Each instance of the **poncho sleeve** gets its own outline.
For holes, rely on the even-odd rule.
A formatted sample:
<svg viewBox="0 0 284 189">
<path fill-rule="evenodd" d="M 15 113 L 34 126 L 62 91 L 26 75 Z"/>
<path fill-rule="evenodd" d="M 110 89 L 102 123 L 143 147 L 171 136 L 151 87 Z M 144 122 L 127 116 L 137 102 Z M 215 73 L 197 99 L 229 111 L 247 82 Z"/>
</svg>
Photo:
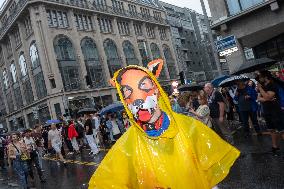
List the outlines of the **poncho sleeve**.
<svg viewBox="0 0 284 189">
<path fill-rule="evenodd" d="M 123 189 L 134 188 L 130 186 L 131 178 L 135 178 L 135 175 L 131 175 L 133 172 L 131 164 L 131 160 L 132 156 L 129 151 L 129 147 L 131 143 L 125 143 L 126 139 L 128 138 L 128 134 L 126 132 L 116 143 L 110 150 L 105 157 L 96 171 L 91 178 L 89 182 L 89 189 Z"/>
<path fill-rule="evenodd" d="M 201 168 L 206 177 L 210 187 L 213 187 L 225 178 L 229 172 L 230 168 L 238 157 L 240 153 L 237 149 L 232 146 L 219 137 L 213 130 L 207 127 L 199 121 L 192 121 L 195 126 L 194 131 L 192 135 L 192 139 L 196 155 L 199 162 Z"/>
</svg>

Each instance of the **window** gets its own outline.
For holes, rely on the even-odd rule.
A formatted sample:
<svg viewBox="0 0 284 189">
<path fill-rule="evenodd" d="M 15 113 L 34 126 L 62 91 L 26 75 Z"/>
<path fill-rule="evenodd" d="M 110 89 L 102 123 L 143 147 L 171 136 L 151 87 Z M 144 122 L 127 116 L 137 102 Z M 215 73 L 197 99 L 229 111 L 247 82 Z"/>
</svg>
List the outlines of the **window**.
<svg viewBox="0 0 284 189">
<path fill-rule="evenodd" d="M 26 33 L 25 32 L 26 36 L 29 36 L 33 31 L 30 18 L 28 15 L 24 20 L 25 31 Z"/>
<path fill-rule="evenodd" d="M 1 21 L 2 25 L 4 26 L 5 25 L 8 18 L 7 14 L 5 15 L 4 15 Z"/>
<path fill-rule="evenodd" d="M 106 0 L 94 0 L 94 3 L 93 3 L 96 9 L 101 10 L 106 10 L 107 9 Z"/>
<path fill-rule="evenodd" d="M 122 66 L 121 60 L 118 53 L 117 48 L 117 47 L 114 41 L 110 39 L 106 39 L 104 42 L 104 48 L 107 58 L 107 62 L 111 77 L 113 77 L 113 75 L 115 72 L 116 71 L 122 67 L 121 64 Z"/>
<path fill-rule="evenodd" d="M 21 39 L 20 35 L 19 28 L 17 27 L 14 34 L 16 46 L 18 47 L 21 43 Z"/>
<path fill-rule="evenodd" d="M 62 116 L 61 108 L 59 103 L 55 103 L 57 104 L 54 104 L 54 107 L 57 118 L 57 119 L 61 118 L 59 117 Z"/>
<path fill-rule="evenodd" d="M 140 10 L 143 18 L 149 19 L 150 17 L 150 10 L 148 8 L 140 7 Z"/>
<path fill-rule="evenodd" d="M 23 84 L 23 86 L 24 96 L 27 104 L 31 104 L 34 100 L 34 98 L 31 85 L 30 80 L 26 80 Z"/>
<path fill-rule="evenodd" d="M 162 19 L 161 12 L 155 11 L 153 11 L 154 18 L 159 21 L 163 20 Z"/>
<path fill-rule="evenodd" d="M 175 79 L 177 75 L 176 67 L 175 62 L 172 55 L 170 48 L 166 45 L 163 45 L 163 51 L 166 62 L 169 72 L 169 73 L 171 79 Z"/>
<path fill-rule="evenodd" d="M 7 52 L 8 57 L 12 56 L 13 52 L 12 54 L 12 49 L 11 42 L 8 38 L 6 46 Z"/>
<path fill-rule="evenodd" d="M 137 15 L 137 11 L 136 6 L 132 4 L 128 4 L 129 13 L 132 15 Z"/>
<path fill-rule="evenodd" d="M 123 35 L 129 35 L 130 34 L 129 23 L 125 21 L 117 21 L 118 29 L 120 34 Z"/>
<path fill-rule="evenodd" d="M 166 40 L 167 39 L 166 30 L 165 28 L 159 28 L 160 39 L 162 40 Z"/>
<path fill-rule="evenodd" d="M 14 90 L 15 101 L 17 102 L 16 105 L 18 109 L 22 107 L 23 106 L 23 102 L 21 92 L 20 87 L 18 87 L 15 89 Z"/>
<path fill-rule="evenodd" d="M 80 77 L 79 75 L 80 71 L 78 63 L 75 56 L 75 51 L 72 43 L 67 37 L 63 36 L 59 36 L 54 39 L 54 49 L 56 54 L 59 67 L 59 68 L 63 82 L 64 87 L 66 91 L 76 90 L 80 89 Z"/>
<path fill-rule="evenodd" d="M 56 83 L 54 78 L 50 79 L 49 78 L 51 88 L 53 89 L 56 88 Z"/>
<path fill-rule="evenodd" d="M 136 35 L 138 36 L 142 36 L 143 35 L 142 28 L 142 24 L 138 23 L 134 23 L 133 26 L 134 24 L 134 30 Z"/>
<path fill-rule="evenodd" d="M 32 68 L 34 69 L 40 66 L 40 62 L 37 48 L 35 42 L 33 42 L 30 47 L 30 50 L 29 51 L 31 60 Z"/>
<path fill-rule="evenodd" d="M 2 73 L 2 76 L 4 88 L 6 91 L 9 87 L 8 75 L 6 69 L 4 69 Z"/>
<path fill-rule="evenodd" d="M 155 38 L 155 31 L 154 26 L 146 26 L 147 37 L 148 36 L 150 38 Z"/>
<path fill-rule="evenodd" d="M 112 20 L 108 18 L 98 18 L 99 28 L 100 26 L 100 31 L 103 33 L 112 33 L 113 31 Z"/>
<path fill-rule="evenodd" d="M 263 0 L 226 0 L 228 9 L 230 15 L 233 15 L 238 13 L 247 9 L 263 2 L 265 1 Z"/>
<path fill-rule="evenodd" d="M 153 58 L 153 59 L 157 59 L 162 58 L 159 47 L 158 46 L 156 43 L 151 43 L 150 47 Z M 164 80 L 166 79 L 166 75 L 164 67 L 163 67 L 159 77 L 159 79 Z"/>
<path fill-rule="evenodd" d="M 10 15 L 11 14 L 13 14 L 15 10 L 16 6 L 16 2 L 14 0 L 13 2 L 9 8 Z"/>
<path fill-rule="evenodd" d="M 112 7 L 115 12 L 125 13 L 123 12 L 125 12 L 123 2 L 115 0 L 112 0 Z"/>
<path fill-rule="evenodd" d="M 47 11 L 46 9 L 47 15 L 48 25 L 51 27 L 65 28 L 69 27 L 67 15 L 67 13 L 62 11 L 52 10 L 47 9 Z"/>
<path fill-rule="evenodd" d="M 15 64 L 12 62 L 10 66 L 10 71 L 13 84 L 14 83 L 18 82 L 17 81 L 17 76 Z"/>
<path fill-rule="evenodd" d="M 6 95 L 7 102 L 8 106 L 9 112 L 13 112 L 14 111 L 14 107 L 13 98 L 11 98 L 12 96 L 11 92 L 8 92 Z"/>
<path fill-rule="evenodd" d="M 84 38 L 81 43 L 81 47 L 85 62 L 87 70 L 87 75 L 90 79 L 92 84 L 92 87 L 96 88 L 98 87 L 102 87 L 106 86 L 105 82 L 105 78 L 104 74 L 101 60 L 99 55 L 98 50 L 95 43 L 93 39 L 89 38 Z"/>
<path fill-rule="evenodd" d="M 22 77 L 25 77 L 27 74 L 27 66 L 25 58 L 23 53 L 22 52 L 19 58 L 19 61 L 20 69 Z"/>
<path fill-rule="evenodd" d="M 124 41 L 123 44 L 122 43 L 124 53 L 126 60 L 127 65 L 138 65 L 138 59 L 136 57 L 135 50 L 134 52 L 134 47 L 131 43 L 131 42 L 127 40 L 128 41 Z"/>
<path fill-rule="evenodd" d="M 46 96 L 47 94 L 47 92 L 44 78 L 43 73 L 44 72 L 40 72 L 34 76 L 35 87 L 36 89 L 37 97 L 40 99 Z"/>
<path fill-rule="evenodd" d="M 147 66 L 147 64 L 151 61 L 149 57 L 149 52 L 147 48 L 146 42 L 141 40 L 139 40 L 138 42 L 138 46 L 140 54 L 140 55 L 142 58 L 142 60 L 143 66 Z"/>
<path fill-rule="evenodd" d="M 78 14 L 74 14 L 76 26 L 78 30 L 82 30 L 89 31 L 93 30 L 93 26 L 91 16 L 84 15 Z"/>
</svg>

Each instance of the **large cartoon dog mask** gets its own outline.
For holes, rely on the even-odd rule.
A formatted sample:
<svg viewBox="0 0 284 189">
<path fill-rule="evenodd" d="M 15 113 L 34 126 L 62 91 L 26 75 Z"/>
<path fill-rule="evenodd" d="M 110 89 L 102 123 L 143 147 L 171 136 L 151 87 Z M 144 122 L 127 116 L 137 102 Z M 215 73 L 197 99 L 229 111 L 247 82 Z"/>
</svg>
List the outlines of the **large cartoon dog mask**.
<svg viewBox="0 0 284 189">
<path fill-rule="evenodd" d="M 124 100 L 136 121 L 144 123 L 154 123 L 158 120 L 161 115 L 161 111 L 159 107 L 158 108 L 158 103 L 159 91 L 156 85 L 146 72 L 142 70 L 133 68 L 129 68 L 122 70 L 116 80 L 119 82 L 121 92 L 123 96 Z M 153 61 L 148 64 L 148 69 L 152 71 L 157 78 L 161 71 L 163 64 L 163 60 L 158 59 L 158 60 Z"/>
</svg>

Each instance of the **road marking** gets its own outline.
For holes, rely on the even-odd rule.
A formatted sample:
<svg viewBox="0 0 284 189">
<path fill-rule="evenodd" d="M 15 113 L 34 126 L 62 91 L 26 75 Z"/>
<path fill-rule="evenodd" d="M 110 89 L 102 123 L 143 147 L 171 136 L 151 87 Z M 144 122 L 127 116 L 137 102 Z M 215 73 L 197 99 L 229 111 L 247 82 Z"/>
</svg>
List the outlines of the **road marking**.
<svg viewBox="0 0 284 189">
<path fill-rule="evenodd" d="M 75 160 L 66 159 L 66 163 L 75 164 L 81 165 L 94 166 L 98 166 L 99 164 L 95 162 L 87 162 Z M 60 161 L 60 160 L 56 158 L 51 158 L 45 157 L 42 159 L 52 161 Z"/>
</svg>

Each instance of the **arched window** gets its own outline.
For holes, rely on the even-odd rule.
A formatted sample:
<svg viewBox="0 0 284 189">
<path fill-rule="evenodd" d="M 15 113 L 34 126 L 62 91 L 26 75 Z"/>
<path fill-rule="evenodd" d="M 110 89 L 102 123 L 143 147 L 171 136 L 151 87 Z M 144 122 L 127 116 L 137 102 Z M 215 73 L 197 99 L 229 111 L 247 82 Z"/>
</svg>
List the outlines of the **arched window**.
<svg viewBox="0 0 284 189">
<path fill-rule="evenodd" d="M 16 68 L 14 62 L 12 62 L 10 66 L 10 71 L 13 83 L 16 83 L 17 81 L 17 74 L 16 76 L 17 72 L 16 74 Z"/>
<path fill-rule="evenodd" d="M 93 39 L 89 38 L 85 38 L 81 41 L 81 45 L 82 53 L 83 53 L 86 66 L 88 75 L 89 78 L 92 83 L 92 87 L 104 87 L 105 85 L 105 79 L 102 66 L 97 48 L 95 43 Z"/>
<path fill-rule="evenodd" d="M 9 85 L 8 82 L 9 84 L 8 79 L 8 77 L 6 69 L 4 69 L 2 73 L 2 77 L 4 86 L 4 89 L 8 89 Z"/>
<path fill-rule="evenodd" d="M 172 55 L 170 48 L 166 45 L 163 45 L 163 51 L 166 63 L 167 63 L 167 66 L 169 71 L 170 79 L 175 79 L 177 76 L 177 74 L 175 62 Z"/>
<path fill-rule="evenodd" d="M 20 70 L 21 72 L 22 77 L 28 76 L 27 75 L 27 66 L 25 58 L 23 53 L 21 53 L 19 59 Z"/>
<path fill-rule="evenodd" d="M 104 48 L 107 58 L 107 62 L 111 77 L 112 77 L 115 72 L 116 71 L 121 68 L 122 68 L 121 64 L 122 64 L 119 56 L 117 51 L 117 47 L 114 41 L 110 39 L 106 39 L 104 42 Z"/>
<path fill-rule="evenodd" d="M 67 91 L 76 90 L 80 89 L 80 77 L 79 72 L 80 74 L 79 66 L 76 60 L 75 55 L 75 51 L 72 43 L 67 37 L 63 36 L 57 36 L 54 40 L 54 47 L 57 58 L 58 63 L 65 90 Z"/>
<path fill-rule="evenodd" d="M 40 62 L 37 48 L 35 42 L 33 42 L 30 47 L 30 50 L 29 51 L 31 60 L 32 68 L 34 69 L 40 66 Z"/>
<path fill-rule="evenodd" d="M 126 61 L 127 65 L 138 65 L 138 63 L 139 63 L 135 53 L 134 48 L 130 41 L 126 40 L 127 41 L 124 41 L 122 45 L 123 47 L 124 54 L 126 58 Z"/>
<path fill-rule="evenodd" d="M 155 59 L 162 58 L 161 55 L 158 45 L 154 43 L 151 43 L 150 46 L 151 52 L 154 60 Z M 164 80 L 168 77 L 166 77 L 165 68 L 163 68 L 167 65 L 163 65 L 163 67 L 159 77 L 160 80 Z"/>
</svg>

